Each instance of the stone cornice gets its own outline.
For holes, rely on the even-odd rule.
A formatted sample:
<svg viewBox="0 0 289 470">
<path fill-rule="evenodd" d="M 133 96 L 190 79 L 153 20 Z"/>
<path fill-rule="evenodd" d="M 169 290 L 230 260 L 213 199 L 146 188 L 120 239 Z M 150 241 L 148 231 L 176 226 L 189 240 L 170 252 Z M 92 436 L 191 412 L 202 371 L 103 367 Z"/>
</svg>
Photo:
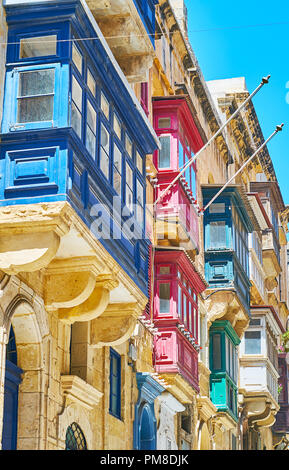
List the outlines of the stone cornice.
<svg viewBox="0 0 289 470">
<path fill-rule="evenodd" d="M 61 388 L 64 395 L 72 402 L 78 403 L 86 409 L 91 410 L 98 405 L 103 395 L 103 393 L 99 391 L 77 376 L 69 375 L 61 375 Z"/>
</svg>

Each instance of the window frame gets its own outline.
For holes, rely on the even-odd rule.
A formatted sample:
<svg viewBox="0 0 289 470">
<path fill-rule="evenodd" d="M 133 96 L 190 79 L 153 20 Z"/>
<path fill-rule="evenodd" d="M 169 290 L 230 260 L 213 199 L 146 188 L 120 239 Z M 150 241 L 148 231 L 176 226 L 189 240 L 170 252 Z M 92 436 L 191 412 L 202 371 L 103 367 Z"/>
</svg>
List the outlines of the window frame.
<svg viewBox="0 0 289 470">
<path fill-rule="evenodd" d="M 110 382 L 109 405 L 109 413 L 116 418 L 121 420 L 121 383 L 122 379 L 121 362 L 121 356 L 114 349 L 110 348 Z M 113 375 L 117 383 L 116 384 L 117 390 L 117 394 L 113 393 Z M 113 361 L 116 361 L 117 374 L 114 376 L 113 371 Z M 114 396 L 116 401 L 116 410 L 114 409 L 113 404 L 113 400 Z"/>
<path fill-rule="evenodd" d="M 57 127 L 59 126 L 60 116 L 60 93 L 61 85 L 60 86 L 61 75 L 60 70 L 62 65 L 58 63 L 52 63 L 49 64 L 17 66 L 7 73 L 6 80 L 10 80 L 10 90 L 6 89 L 5 94 L 10 92 L 10 108 L 9 117 L 8 132 L 14 132 L 26 130 L 43 129 L 47 129 Z M 39 71 L 49 70 L 51 69 L 55 71 L 54 75 L 53 114 L 52 120 L 46 121 L 39 121 L 22 123 L 18 121 L 17 117 L 18 113 L 18 99 L 20 79 L 21 73 L 31 73 Z M 37 96 L 45 96 L 45 94 L 41 95 L 34 95 Z"/>
</svg>

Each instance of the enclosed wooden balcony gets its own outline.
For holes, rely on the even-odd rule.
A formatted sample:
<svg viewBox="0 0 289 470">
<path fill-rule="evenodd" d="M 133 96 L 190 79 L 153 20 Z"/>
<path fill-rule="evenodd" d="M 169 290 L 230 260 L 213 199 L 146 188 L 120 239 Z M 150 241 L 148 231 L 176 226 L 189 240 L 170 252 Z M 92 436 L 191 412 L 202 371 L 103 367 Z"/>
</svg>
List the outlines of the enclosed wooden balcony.
<svg viewBox="0 0 289 470">
<path fill-rule="evenodd" d="M 199 237 L 198 214 L 192 202 L 192 199 L 183 181 L 178 181 L 157 206 L 156 214 L 156 236 L 159 245 L 166 246 L 181 246 L 185 248 L 189 251 L 199 251 Z M 176 173 L 163 173 L 159 174 L 159 184 L 156 193 L 156 198 L 164 191 L 173 179 Z"/>
</svg>

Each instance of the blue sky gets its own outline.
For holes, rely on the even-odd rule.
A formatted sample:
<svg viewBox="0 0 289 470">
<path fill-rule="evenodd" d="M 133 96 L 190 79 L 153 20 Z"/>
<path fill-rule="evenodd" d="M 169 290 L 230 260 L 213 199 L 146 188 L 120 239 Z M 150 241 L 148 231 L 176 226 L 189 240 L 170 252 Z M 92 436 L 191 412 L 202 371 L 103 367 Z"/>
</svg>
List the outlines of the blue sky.
<svg viewBox="0 0 289 470">
<path fill-rule="evenodd" d="M 284 122 L 285 126 L 282 131 L 269 143 L 268 147 L 282 193 L 285 204 L 289 204 L 289 55 L 289 0 L 281 0 L 275 2 L 265 0 L 261 2 L 257 0 L 243 0 L 237 3 L 230 0 L 186 0 L 188 11 L 188 24 L 190 42 L 200 64 L 205 80 L 212 80 L 245 76 L 248 90 L 252 92 L 259 84 L 263 76 L 272 75 L 269 84 L 264 86 L 253 100 L 265 139 L 274 131 L 276 125 Z M 288 93 L 288 104 L 285 100 Z"/>
</svg>

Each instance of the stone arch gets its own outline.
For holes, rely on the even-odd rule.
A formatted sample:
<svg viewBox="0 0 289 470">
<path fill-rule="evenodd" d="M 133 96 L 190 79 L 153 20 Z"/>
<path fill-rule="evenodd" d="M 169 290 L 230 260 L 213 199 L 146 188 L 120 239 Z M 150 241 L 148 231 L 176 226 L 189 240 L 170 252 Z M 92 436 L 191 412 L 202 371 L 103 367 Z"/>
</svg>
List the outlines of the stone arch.
<svg viewBox="0 0 289 470">
<path fill-rule="evenodd" d="M 22 293 L 17 292 L 5 309 L 4 324 L 3 323 L 7 345 L 11 324 L 15 335 L 17 353 L 18 365 L 23 371 L 21 384 L 19 385 L 18 402 L 18 415 L 17 450 L 37 450 L 43 448 L 44 427 L 45 387 L 45 376 L 43 354 L 43 336 L 48 333 L 47 316 L 44 307 L 41 303 L 41 300 L 36 298 L 32 290 L 28 288 L 20 282 Z"/>
<path fill-rule="evenodd" d="M 73 423 L 77 423 L 81 429 L 84 435 L 86 441 L 87 449 L 92 451 L 92 431 L 89 419 L 87 415 L 87 411 L 77 403 L 72 403 L 65 407 L 63 413 L 59 415 L 58 426 L 58 435 L 59 439 L 58 446 L 59 449 L 65 449 L 66 433 L 69 426 Z"/>
<path fill-rule="evenodd" d="M 204 421 L 200 424 L 199 428 L 198 441 L 198 450 L 211 450 L 211 443 L 209 430 L 207 425 Z"/>
</svg>

